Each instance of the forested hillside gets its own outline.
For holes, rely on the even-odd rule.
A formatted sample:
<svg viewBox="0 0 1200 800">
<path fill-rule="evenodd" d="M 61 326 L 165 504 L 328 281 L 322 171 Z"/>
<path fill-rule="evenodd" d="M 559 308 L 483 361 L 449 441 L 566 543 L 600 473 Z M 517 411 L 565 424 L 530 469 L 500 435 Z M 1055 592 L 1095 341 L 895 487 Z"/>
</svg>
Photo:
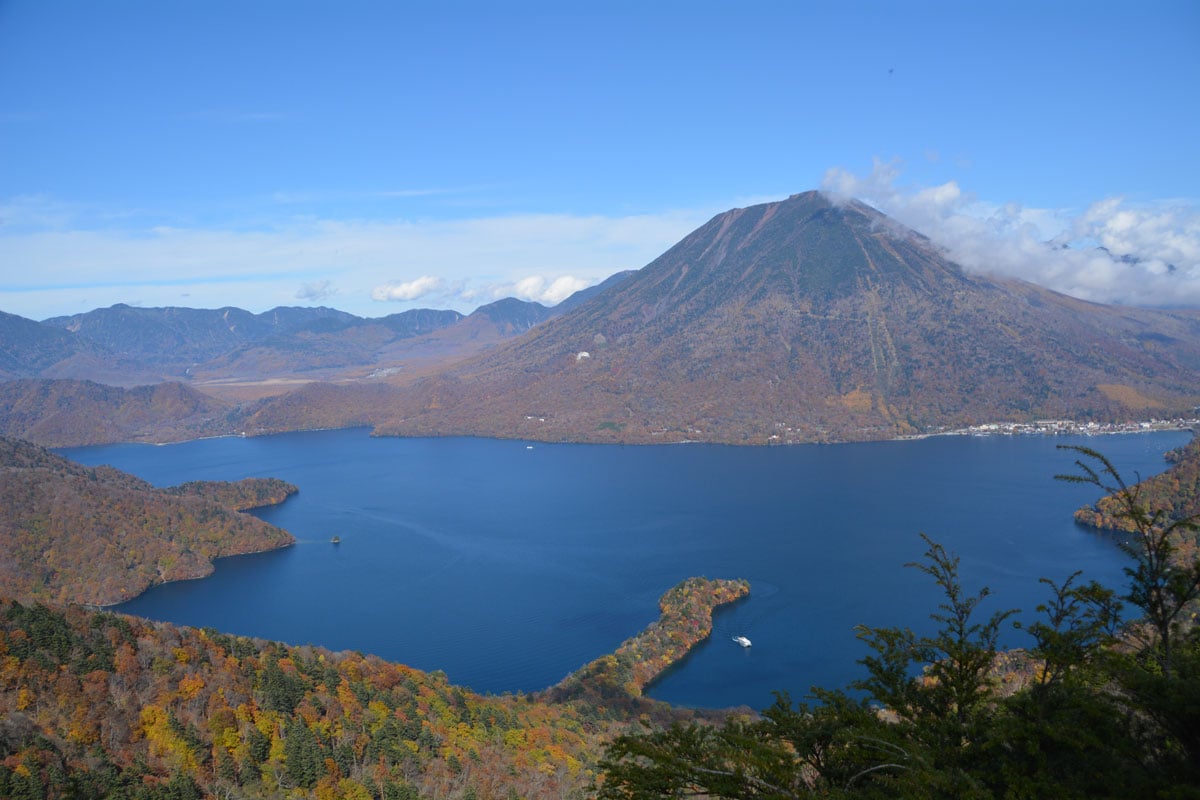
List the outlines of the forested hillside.
<svg viewBox="0 0 1200 800">
<path fill-rule="evenodd" d="M 749 591 L 745 582 L 692 578 L 669 590 L 661 600 L 662 617 L 644 632 L 626 642 L 616 656 L 598 659 L 543 696 L 483 696 L 450 684 L 442 672 L 427 673 L 356 653 L 334 653 L 315 647 L 294 647 L 104 613 L 0 601 L 0 798 L 137 798 L 144 800 L 213 797 L 383 798 L 447 797 L 480 800 L 584 797 L 597 782 L 596 765 L 604 746 L 636 721 L 658 726 L 697 719 L 715 722 L 731 714 L 678 709 L 640 696 L 645 684 L 709 635 L 712 609 Z M 594 664 L 621 663 L 628 681 L 592 669 Z"/>
<path fill-rule="evenodd" d="M 455 797 L 493 798 L 578 796 L 591 781 L 598 750 L 615 725 L 584 708 L 537 703 L 526 697 L 484 697 L 449 684 L 442 673 L 429 674 L 355 653 L 334 653 L 311 647 L 293 647 L 77 609 L 62 611 L 5 600 L 0 608 L 0 796 L 8 798 L 173 798 L 228 797 L 384 798 Z"/>
<path fill-rule="evenodd" d="M 212 572 L 214 558 L 284 547 L 294 541 L 289 533 L 237 510 L 282 501 L 297 488 L 275 479 L 249 479 L 232 484 L 188 484 L 168 490 L 158 489 L 135 477 L 106 466 L 87 468 L 24 441 L 0 437 L 0 590 L 0 594 L 25 599 L 105 605 L 132 598 L 154 584 L 172 580 L 201 577 Z"/>
<path fill-rule="evenodd" d="M 237 433 L 237 413 L 234 407 L 180 383 L 163 383 L 125 388 L 78 380 L 21 379 L 0 383 L 0 435 L 20 438 L 49 447 L 78 446 L 122 441 L 165 442 Z"/>
<path fill-rule="evenodd" d="M 135 594 L 151 583 L 205 574 L 215 556 L 285 545 L 290 535 L 235 510 L 284 501 L 297 488 L 273 478 L 227 483 L 192 482 L 162 490 L 110 467 L 84 467 L 22 440 L 0 439 L 0 794 L 3 798 L 137 798 L 145 800 L 211 797 L 396 798 L 562 798 L 588 795 L 603 747 L 636 718 L 660 724 L 702 716 L 639 696 L 646 683 L 709 635 L 712 609 L 749 591 L 745 582 L 690 579 L 664 594 L 661 619 L 621 647 L 619 662 L 632 678 L 586 690 L 588 673 L 566 680 L 556 702 L 529 696 L 484 697 L 450 683 L 443 673 L 427 673 L 360 654 L 282 645 L 95 611 L 62 603 L 103 603 Z"/>
<path fill-rule="evenodd" d="M 1164 510 L 1171 519 L 1180 519 L 1200 514 L 1200 438 L 1194 438 L 1191 442 L 1166 454 L 1166 458 L 1173 464 L 1165 471 L 1136 484 L 1136 490 L 1141 501 L 1149 507 Z M 1092 507 L 1081 508 L 1076 513 L 1076 520 L 1090 526 L 1131 531 L 1131 522 L 1115 515 L 1120 509 L 1116 499 L 1107 496 Z"/>
</svg>

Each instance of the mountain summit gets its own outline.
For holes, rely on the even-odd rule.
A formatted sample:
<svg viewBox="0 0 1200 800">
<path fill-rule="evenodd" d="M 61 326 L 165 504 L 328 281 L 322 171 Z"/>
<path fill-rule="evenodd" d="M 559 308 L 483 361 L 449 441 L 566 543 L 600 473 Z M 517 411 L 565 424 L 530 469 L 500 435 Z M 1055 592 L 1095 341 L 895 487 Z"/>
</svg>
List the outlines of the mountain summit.
<svg viewBox="0 0 1200 800">
<path fill-rule="evenodd" d="M 771 443 L 872 439 L 921 434 L 979 423 L 1055 419 L 1114 421 L 1191 415 L 1200 401 L 1200 310 L 1171 311 L 1090 304 L 1019 281 L 966 272 L 924 237 L 860 202 L 810 192 L 718 215 L 639 271 L 619 274 L 551 309 L 510 299 L 482 307 L 469 316 L 420 309 L 369 321 L 329 309 L 277 309 L 257 316 L 233 308 L 210 311 L 117 307 L 39 323 L 0 313 L 0 382 L 0 396 L 0 431 L 58 445 L 117 438 L 177 438 L 205 433 L 250 433 L 369 424 L 381 435 L 467 434 L 571 441 Z M 61 378 L 86 378 L 125 386 L 168 379 L 182 382 L 166 390 L 142 387 L 119 390 Z"/>
<path fill-rule="evenodd" d="M 982 422 L 1044 418 L 1122 418 L 1189 409 L 1200 399 L 1200 313 L 1102 306 L 1077 300 L 1019 281 L 966 273 L 922 236 L 858 201 L 837 202 L 822 193 L 809 192 L 779 201 L 720 213 L 641 270 L 525 335 L 415 388 L 380 425 L 381 434 L 457 433 L 623 441 L 709 440 L 730 442 L 815 441 L 890 437 Z"/>
</svg>

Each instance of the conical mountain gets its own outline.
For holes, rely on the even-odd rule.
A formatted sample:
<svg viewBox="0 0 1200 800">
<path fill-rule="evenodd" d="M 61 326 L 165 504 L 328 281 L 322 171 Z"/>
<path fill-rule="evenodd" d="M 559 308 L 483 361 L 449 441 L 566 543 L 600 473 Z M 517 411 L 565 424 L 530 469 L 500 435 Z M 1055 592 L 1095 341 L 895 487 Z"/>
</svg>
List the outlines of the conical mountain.
<svg viewBox="0 0 1200 800">
<path fill-rule="evenodd" d="M 922 236 L 858 201 L 840 202 L 813 191 L 781 201 L 725 212 L 695 231 L 646 267 L 529 333 L 417 387 L 394 407 L 380 426 L 380 433 L 465 433 L 593 440 L 662 441 L 693 439 L 730 442 L 817 441 L 891 437 L 983 422 L 1051 418 L 1127 419 L 1189 411 L 1200 399 L 1200 314 L 1088 304 L 1026 283 L 966 273 Z"/>
</svg>

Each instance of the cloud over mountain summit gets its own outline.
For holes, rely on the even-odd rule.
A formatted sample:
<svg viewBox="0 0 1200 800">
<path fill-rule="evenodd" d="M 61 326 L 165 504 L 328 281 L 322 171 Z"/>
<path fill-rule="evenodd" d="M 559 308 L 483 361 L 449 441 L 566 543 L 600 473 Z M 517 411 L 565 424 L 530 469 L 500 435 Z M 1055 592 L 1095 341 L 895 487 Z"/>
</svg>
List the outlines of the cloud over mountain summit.
<svg viewBox="0 0 1200 800">
<path fill-rule="evenodd" d="M 1200 304 L 1200 211 L 1194 203 L 1182 200 L 1139 204 L 1120 197 L 1102 198 L 1082 210 L 1037 208 L 1014 203 L 995 204 L 981 200 L 952 181 L 930 187 L 901 186 L 901 170 L 898 163 L 876 160 L 869 174 L 861 176 L 836 167 L 827 171 L 821 187 L 833 196 L 858 198 L 926 235 L 967 270 L 1022 279 L 1088 301 L 1149 306 L 1194 306 Z"/>
</svg>

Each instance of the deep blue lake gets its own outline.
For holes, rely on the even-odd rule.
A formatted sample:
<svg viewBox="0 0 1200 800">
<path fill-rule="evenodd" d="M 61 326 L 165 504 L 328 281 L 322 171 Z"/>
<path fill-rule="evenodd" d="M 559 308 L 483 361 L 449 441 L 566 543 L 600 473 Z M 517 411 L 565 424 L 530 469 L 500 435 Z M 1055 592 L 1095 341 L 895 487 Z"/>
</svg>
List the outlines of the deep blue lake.
<svg viewBox="0 0 1200 800">
<path fill-rule="evenodd" d="M 589 660 L 612 650 L 657 617 L 657 598 L 686 576 L 744 577 L 753 583 L 750 598 L 716 615 L 714 636 L 653 688 L 653 697 L 692 706 L 770 705 L 773 690 L 787 689 L 798 699 L 813 685 L 841 686 L 857 675 L 864 650 L 851 629 L 860 623 L 929 629 L 927 617 L 939 598 L 929 580 L 903 564 L 922 557 L 921 531 L 960 555 L 963 584 L 994 590 L 983 611 L 1017 606 L 1031 612 L 1046 596 L 1040 576 L 1061 580 L 1075 570 L 1113 586 L 1122 585 L 1125 558 L 1111 539 L 1075 526 L 1072 510 L 1097 498 L 1090 489 L 1053 480 L 1053 474 L 1072 471 L 1073 455 L 1056 449 L 1057 444 L 1083 444 L 1104 452 L 1130 480 L 1165 470 L 1162 454 L 1191 438 L 1184 432 L 1097 437 L 940 437 L 914 441 L 784 447 L 558 445 L 465 438 L 419 439 L 371 438 L 364 429 L 197 441 L 165 446 L 127 444 L 60 451 L 85 465 L 111 464 L 163 487 L 190 480 L 275 476 L 300 486 L 300 494 L 258 516 L 291 531 L 300 543 L 283 551 L 221 560 L 210 578 L 156 587 L 118 610 L 157 619 L 300 644 L 360 650 L 427 670 L 442 669 L 454 682 L 492 693 L 545 688 Z M 745 650 L 730 639 L 745 634 L 755 643 Z"/>
</svg>

